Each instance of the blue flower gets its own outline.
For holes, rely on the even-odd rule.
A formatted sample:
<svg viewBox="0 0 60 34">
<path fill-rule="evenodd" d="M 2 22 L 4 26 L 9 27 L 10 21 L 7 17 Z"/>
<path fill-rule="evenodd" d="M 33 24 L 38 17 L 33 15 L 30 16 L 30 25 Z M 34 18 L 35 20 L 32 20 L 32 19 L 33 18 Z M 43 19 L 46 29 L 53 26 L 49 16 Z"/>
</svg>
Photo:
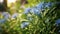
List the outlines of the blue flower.
<svg viewBox="0 0 60 34">
<path fill-rule="evenodd" d="M 39 3 L 36 7 L 38 8 L 36 9 L 42 10 L 44 8 L 45 4 L 46 3 L 43 2 Z"/>
<path fill-rule="evenodd" d="M 8 19 L 10 15 L 9 13 L 5 12 L 3 12 L 2 14 L 6 20 L 7 19 Z"/>
<path fill-rule="evenodd" d="M 16 18 L 18 15 L 19 14 L 15 13 L 12 15 L 12 18 Z"/>
<path fill-rule="evenodd" d="M 60 23 L 60 19 L 56 20 L 56 24 L 58 27 Z"/>
<path fill-rule="evenodd" d="M 32 8 L 30 12 L 31 13 L 37 15 L 41 14 L 40 13 L 40 10 L 36 9 L 37 8 Z"/>
<path fill-rule="evenodd" d="M 28 14 L 30 12 L 31 8 L 26 8 L 24 11 L 25 14 Z"/>
<path fill-rule="evenodd" d="M 45 7 L 47 8 L 51 8 L 53 5 L 53 3 L 52 2 L 48 2 L 48 4 L 47 2 Z"/>
<path fill-rule="evenodd" d="M 0 19 L 0 24 L 4 24 L 6 20 L 7 19 Z"/>
<path fill-rule="evenodd" d="M 21 24 L 21 28 L 24 28 L 29 25 L 29 22 L 24 22 Z"/>
</svg>

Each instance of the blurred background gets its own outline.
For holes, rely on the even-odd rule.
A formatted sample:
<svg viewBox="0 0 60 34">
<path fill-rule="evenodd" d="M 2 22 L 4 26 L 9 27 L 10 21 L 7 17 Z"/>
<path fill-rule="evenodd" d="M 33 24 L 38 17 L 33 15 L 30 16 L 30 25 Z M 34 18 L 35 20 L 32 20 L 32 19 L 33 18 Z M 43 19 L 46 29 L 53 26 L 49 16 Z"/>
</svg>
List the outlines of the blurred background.
<svg viewBox="0 0 60 34">
<path fill-rule="evenodd" d="M 60 5 L 59 7 L 60 3 L 60 0 L 0 0 L 0 34 L 59 34 L 60 32 Z"/>
</svg>

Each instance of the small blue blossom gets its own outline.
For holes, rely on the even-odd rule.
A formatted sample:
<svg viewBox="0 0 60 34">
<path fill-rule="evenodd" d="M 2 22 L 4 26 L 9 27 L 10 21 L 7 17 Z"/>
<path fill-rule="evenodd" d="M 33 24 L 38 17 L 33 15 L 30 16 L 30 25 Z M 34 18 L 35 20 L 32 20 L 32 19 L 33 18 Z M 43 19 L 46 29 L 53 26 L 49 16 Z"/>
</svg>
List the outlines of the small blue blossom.
<svg viewBox="0 0 60 34">
<path fill-rule="evenodd" d="M 53 3 L 52 2 L 48 2 L 48 4 L 47 2 L 45 7 L 47 8 L 51 8 L 53 5 Z"/>
<path fill-rule="evenodd" d="M 56 24 L 58 27 L 60 23 L 60 19 L 56 20 Z"/>
<path fill-rule="evenodd" d="M 9 13 L 5 12 L 3 12 L 2 14 L 6 20 L 7 19 L 8 19 L 10 15 Z"/>
<path fill-rule="evenodd" d="M 31 8 L 26 8 L 24 11 L 25 14 L 28 14 L 30 12 Z"/>
<path fill-rule="evenodd" d="M 29 11 L 33 14 L 38 15 L 40 14 L 40 11 L 38 9 L 34 8 L 33 7 L 31 11 Z"/>
<path fill-rule="evenodd" d="M 6 20 L 7 19 L 0 19 L 0 24 L 4 24 Z"/>
<path fill-rule="evenodd" d="M 38 8 L 36 9 L 42 10 L 44 8 L 45 4 L 46 3 L 43 2 L 39 3 L 36 7 Z"/>
<path fill-rule="evenodd" d="M 16 18 L 18 15 L 19 14 L 15 13 L 12 15 L 12 18 Z"/>
<path fill-rule="evenodd" d="M 29 25 L 29 22 L 24 22 L 21 24 L 21 28 L 24 28 Z"/>
</svg>

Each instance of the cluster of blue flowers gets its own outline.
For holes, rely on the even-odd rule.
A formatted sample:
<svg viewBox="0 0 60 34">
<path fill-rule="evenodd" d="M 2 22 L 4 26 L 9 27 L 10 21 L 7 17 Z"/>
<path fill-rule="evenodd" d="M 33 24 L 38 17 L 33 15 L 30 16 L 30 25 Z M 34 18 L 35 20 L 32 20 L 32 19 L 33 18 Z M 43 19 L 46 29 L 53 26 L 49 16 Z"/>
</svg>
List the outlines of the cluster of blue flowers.
<svg viewBox="0 0 60 34">
<path fill-rule="evenodd" d="M 28 14 L 30 12 L 35 14 L 39 14 L 37 15 L 41 14 L 39 13 L 45 10 L 47 9 L 45 8 L 49 9 L 53 6 L 55 5 L 53 4 L 60 4 L 60 2 L 47 2 L 47 3 L 43 1 L 44 2 L 41 2 L 35 6 L 31 8 L 26 8 L 24 11 L 25 14 Z"/>
<path fill-rule="evenodd" d="M 6 24 L 4 23 L 8 20 L 6 19 L 9 19 L 10 15 L 9 13 L 3 12 L 2 11 L 2 16 L 3 14 L 4 18 L 0 19 L 0 24 Z M 10 17 L 12 18 L 16 18 L 18 14 L 16 13 L 15 13 Z M 0 27 L 0 31 L 2 29 L 1 25 Z"/>
<path fill-rule="evenodd" d="M 30 13 L 28 12 L 39 15 L 42 10 L 43 12 L 46 8 L 49 9 L 53 6 L 54 3 L 50 2 L 46 3 L 44 2 L 42 2 L 38 4 L 34 7 L 30 8 L 26 8 L 24 11 L 25 15 L 26 14 Z"/>
<path fill-rule="evenodd" d="M 4 23 L 3 24 L 5 23 L 8 18 L 9 20 L 10 14 L 6 12 L 2 12 L 2 16 L 3 14 L 4 18 L 0 19 L 0 24 Z M 12 18 L 16 18 L 18 14 L 16 13 L 15 13 L 10 17 Z"/>
<path fill-rule="evenodd" d="M 44 3 L 46 2 L 42 2 L 36 5 L 36 6 L 31 8 L 27 8 L 24 10 L 24 14 L 26 14 L 31 13 L 36 15 L 40 15 L 40 12 L 45 10 L 46 8 L 49 9 L 53 6 L 53 3 L 52 2 Z M 26 22 L 25 22 L 21 24 L 21 28 L 24 28 L 28 25 L 30 24 Z M 29 18 L 30 20 L 32 19 L 30 18 Z"/>
<path fill-rule="evenodd" d="M 9 14 L 5 12 L 1 12 L 1 14 L 5 17 L 1 19 L 0 20 L 0 24 L 5 23 L 6 19 L 7 20 L 9 16 Z"/>
</svg>

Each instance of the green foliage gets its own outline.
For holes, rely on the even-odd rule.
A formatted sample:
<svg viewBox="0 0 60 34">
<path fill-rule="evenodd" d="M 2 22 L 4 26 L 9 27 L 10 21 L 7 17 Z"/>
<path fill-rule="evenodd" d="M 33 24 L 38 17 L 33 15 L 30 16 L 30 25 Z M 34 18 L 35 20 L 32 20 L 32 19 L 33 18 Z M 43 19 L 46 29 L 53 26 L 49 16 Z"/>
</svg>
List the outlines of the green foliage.
<svg viewBox="0 0 60 34">
<path fill-rule="evenodd" d="M 26 15 L 26 14 L 21 13 L 23 12 L 23 10 L 19 13 L 19 16 L 16 19 L 8 19 L 8 21 L 6 21 L 6 23 L 2 25 L 3 30 L 2 30 L 3 34 L 8 33 L 8 34 L 56 34 L 54 31 L 55 31 L 55 28 L 51 28 L 55 26 L 55 22 L 54 22 L 56 17 L 56 12 L 54 10 L 56 7 L 52 7 L 51 9 L 46 9 L 45 11 L 40 13 L 40 16 L 38 16 L 34 14 L 29 13 L 29 14 Z M 32 1 L 32 0 L 28 0 L 29 4 L 26 4 L 32 7 L 34 3 L 34 7 L 37 3 L 41 2 L 39 0 L 34 0 Z M 31 23 L 26 27 L 25 28 L 21 28 L 21 25 L 23 21 L 25 21 Z M 33 19 L 30 20 L 27 19 L 27 16 Z M 20 9 L 18 11 L 20 11 Z M 36 1 L 38 1 L 36 2 Z M 17 6 L 18 7 L 18 6 Z M 4 31 L 4 32 L 3 31 Z"/>
</svg>

